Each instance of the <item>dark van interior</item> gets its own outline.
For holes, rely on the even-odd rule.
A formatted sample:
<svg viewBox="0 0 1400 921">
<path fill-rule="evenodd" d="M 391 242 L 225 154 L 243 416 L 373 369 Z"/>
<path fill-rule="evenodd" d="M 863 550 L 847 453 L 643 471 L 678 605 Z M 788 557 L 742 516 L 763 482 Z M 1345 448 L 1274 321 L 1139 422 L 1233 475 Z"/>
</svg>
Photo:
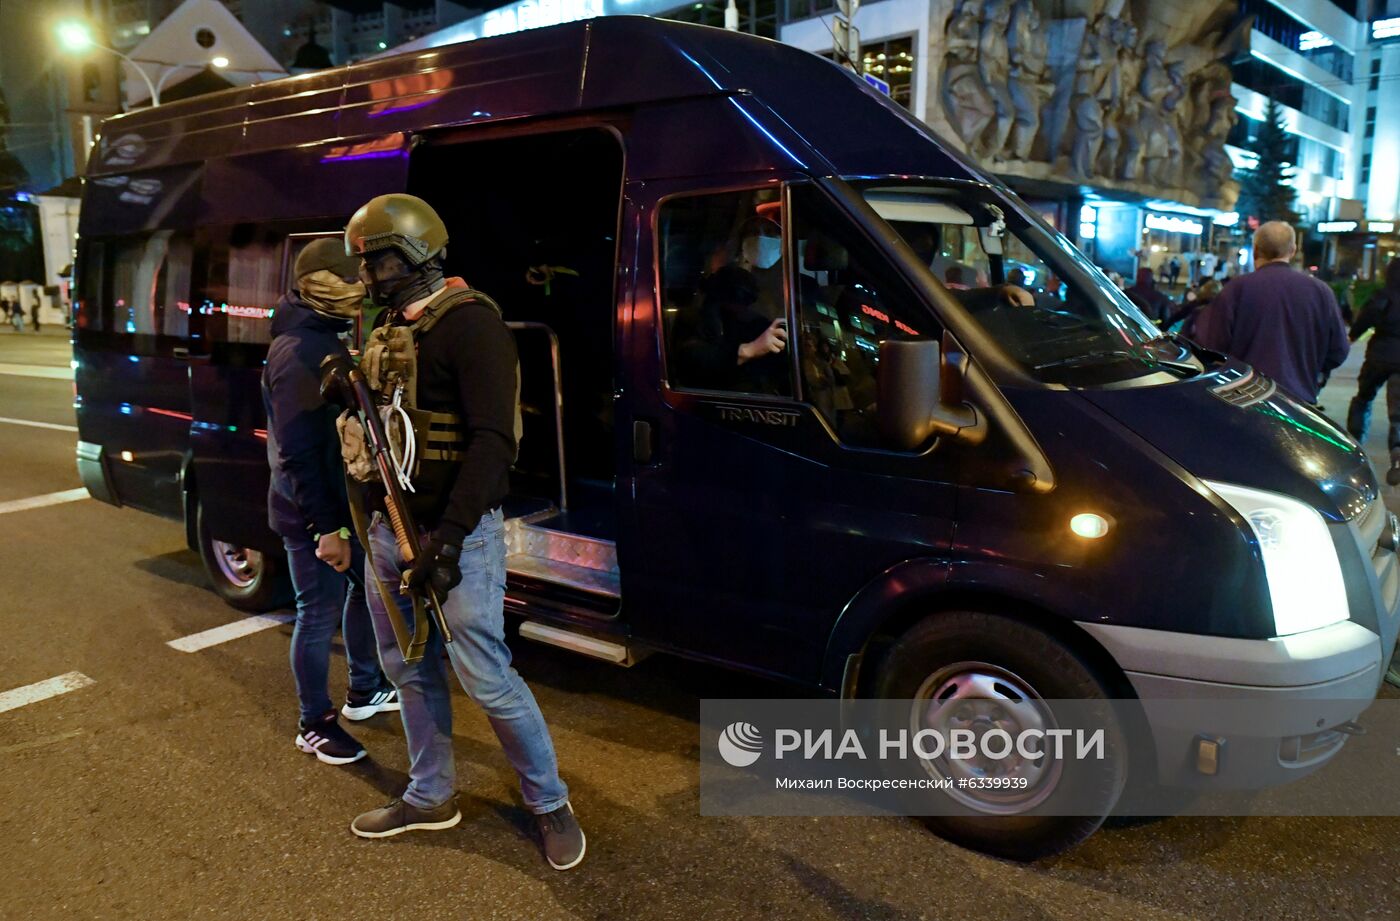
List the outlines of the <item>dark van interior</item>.
<svg viewBox="0 0 1400 921">
<path fill-rule="evenodd" d="M 511 575 L 534 574 L 553 596 L 571 588 L 584 592 L 579 607 L 593 611 L 600 594 L 615 608 L 616 591 L 614 478 L 616 473 L 616 442 L 613 416 L 614 285 L 623 166 L 622 147 L 614 134 L 600 129 L 580 130 L 457 142 L 449 137 L 420 144 L 412 154 L 408 191 L 430 201 L 449 227 L 446 269 L 496 299 L 516 333 L 522 376 L 522 411 L 524 426 L 507 515 L 518 523 L 511 536 Z M 579 568 L 597 570 L 608 577 L 602 582 Z"/>
</svg>

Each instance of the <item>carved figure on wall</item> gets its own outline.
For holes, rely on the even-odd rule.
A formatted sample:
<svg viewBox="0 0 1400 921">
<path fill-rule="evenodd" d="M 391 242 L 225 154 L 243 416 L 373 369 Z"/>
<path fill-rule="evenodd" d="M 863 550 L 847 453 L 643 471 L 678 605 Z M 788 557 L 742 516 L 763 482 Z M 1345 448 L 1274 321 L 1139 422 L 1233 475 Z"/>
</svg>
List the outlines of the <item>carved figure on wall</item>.
<svg viewBox="0 0 1400 921">
<path fill-rule="evenodd" d="M 1011 12 L 1009 0 L 983 0 L 983 14 L 978 47 L 979 74 L 994 103 L 994 118 L 990 135 L 984 139 L 980 153 L 984 156 L 1000 156 L 1012 130 L 1015 114 L 1015 106 L 1010 90 L 1008 35 Z"/>
<path fill-rule="evenodd" d="M 1113 21 L 1111 31 L 1117 62 L 1112 80 L 1115 92 L 1112 100 L 1106 103 L 1104 151 L 1101 161 L 1101 175 L 1118 178 L 1125 177 L 1129 169 L 1136 174 L 1141 156 L 1141 137 L 1139 119 L 1141 108 L 1138 85 L 1141 63 L 1138 47 L 1138 29 L 1126 16 Z"/>
<path fill-rule="evenodd" d="M 1077 66 L 1071 106 L 1075 129 L 1071 155 L 1071 168 L 1079 177 L 1086 178 L 1093 175 L 1104 135 L 1104 112 L 1102 98 L 1107 75 L 1103 65 L 1106 59 L 1114 59 L 1113 48 L 1109 40 L 1110 20 L 1101 16 L 1086 32 Z"/>
<path fill-rule="evenodd" d="M 1169 139 L 1168 114 L 1165 104 L 1166 98 L 1172 87 L 1165 62 L 1165 44 L 1157 39 L 1145 43 L 1142 74 L 1137 86 L 1137 91 L 1142 101 L 1140 112 L 1139 129 L 1131 134 L 1121 178 L 1135 180 L 1142 171 L 1153 181 L 1159 183 L 1163 171 L 1161 162 L 1169 155 Z"/>
<path fill-rule="evenodd" d="M 942 91 L 944 108 L 958 136 L 971 147 L 978 141 L 996 114 L 995 104 L 983 81 L 978 64 L 978 52 L 981 35 L 981 21 L 975 9 L 975 0 L 962 0 L 955 9 L 945 30 L 945 66 Z"/>
<path fill-rule="evenodd" d="M 1017 0 L 1012 12 L 1008 34 L 1008 47 L 1010 62 L 1010 93 L 1015 112 L 1010 151 L 1010 156 L 1020 160 L 1030 159 L 1034 142 L 1041 124 L 1041 111 L 1054 89 L 1047 78 L 1048 44 L 1039 13 L 1033 0 Z"/>
</svg>

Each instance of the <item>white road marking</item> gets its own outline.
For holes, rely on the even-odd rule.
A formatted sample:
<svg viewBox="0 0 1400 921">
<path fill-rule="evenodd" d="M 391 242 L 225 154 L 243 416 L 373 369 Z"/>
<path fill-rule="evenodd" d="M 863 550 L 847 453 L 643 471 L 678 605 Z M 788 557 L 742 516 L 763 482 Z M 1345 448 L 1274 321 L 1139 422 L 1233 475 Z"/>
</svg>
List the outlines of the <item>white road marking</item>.
<svg viewBox="0 0 1400 921">
<path fill-rule="evenodd" d="M 33 427 L 60 431 L 77 432 L 77 426 L 50 423 L 28 420 L 4 417 L 0 417 L 0 423 Z"/>
<path fill-rule="evenodd" d="M 0 502 L 0 514 L 22 511 L 87 499 L 89 494 L 86 488 L 82 487 L 23 499 Z"/>
<path fill-rule="evenodd" d="M 75 671 L 39 682 L 0 693 L 0 712 L 4 712 L 80 689 L 95 684 L 94 680 L 79 672 Z"/>
<path fill-rule="evenodd" d="M 70 367 L 5 363 L 0 363 L 0 374 L 70 381 L 74 379 L 74 370 Z"/>
<path fill-rule="evenodd" d="M 250 617 L 168 642 L 168 646 L 178 651 L 191 653 L 260 631 L 295 621 L 295 616 L 290 614 L 265 614 Z"/>
</svg>

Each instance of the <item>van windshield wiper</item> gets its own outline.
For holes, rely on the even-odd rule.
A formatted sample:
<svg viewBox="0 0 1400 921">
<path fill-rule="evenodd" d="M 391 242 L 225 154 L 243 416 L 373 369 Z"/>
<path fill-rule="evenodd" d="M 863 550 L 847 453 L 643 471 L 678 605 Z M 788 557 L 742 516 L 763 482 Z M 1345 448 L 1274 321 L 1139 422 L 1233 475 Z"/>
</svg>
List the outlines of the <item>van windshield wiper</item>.
<svg viewBox="0 0 1400 921">
<path fill-rule="evenodd" d="M 1106 363 L 1128 359 L 1145 360 L 1138 353 L 1127 350 L 1119 349 L 1117 350 L 1095 350 L 1035 365 L 1034 370 L 1038 371 L 1050 368 Z"/>
</svg>

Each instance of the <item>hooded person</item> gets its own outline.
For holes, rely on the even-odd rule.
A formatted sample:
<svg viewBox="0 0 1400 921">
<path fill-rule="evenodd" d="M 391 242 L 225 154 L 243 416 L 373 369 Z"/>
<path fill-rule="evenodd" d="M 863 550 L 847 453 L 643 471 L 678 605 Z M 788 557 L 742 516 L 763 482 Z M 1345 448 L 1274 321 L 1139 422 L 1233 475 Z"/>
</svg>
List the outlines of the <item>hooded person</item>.
<svg viewBox="0 0 1400 921">
<path fill-rule="evenodd" d="M 296 601 L 296 621 L 289 654 L 301 711 L 295 746 L 325 763 L 344 764 L 361 759 L 367 752 L 340 724 L 328 693 L 331 640 L 337 627 L 342 628 L 349 672 L 349 693 L 340 714 L 357 721 L 381 711 L 397 709 L 397 696 L 381 672 L 365 597 L 362 551 L 352 535 L 335 421 L 337 408 L 326 403 L 320 394 L 320 365 L 327 356 L 347 352 L 340 336 L 350 331 L 364 304 L 365 288 L 356 276 L 357 262 L 348 258 L 338 237 L 314 240 L 303 249 L 294 263 L 295 288 L 284 295 L 273 314 L 271 343 L 261 384 L 268 421 L 268 457 L 272 473 L 269 491 L 269 523 L 285 545 Z"/>
<path fill-rule="evenodd" d="M 562 871 L 580 864 L 587 846 L 559 772 L 551 735 L 533 693 L 513 667 L 504 634 L 505 530 L 502 509 L 519 440 L 519 367 L 514 340 L 495 301 L 458 278 L 444 276 L 447 227 L 427 201 L 405 194 L 388 194 L 370 200 L 352 216 L 345 233 L 346 251 L 359 257 L 360 276 L 386 312 L 365 347 L 361 365 L 379 400 L 396 402 L 432 422 L 422 435 L 416 468 L 403 472 L 413 485 L 407 501 L 414 522 L 424 530 L 421 552 L 411 565 L 404 560 L 381 506 L 368 527 L 369 572 L 377 587 L 368 597 L 383 666 L 399 692 L 409 756 L 409 784 L 401 797 L 355 818 L 350 829 L 359 837 L 382 838 L 413 830 L 449 829 L 462 819 L 457 804 L 450 699 L 444 652 L 469 698 L 485 712 L 519 780 L 523 801 L 533 815 L 547 862 Z M 416 618 L 414 597 L 401 590 L 401 580 L 417 591 L 432 586 L 453 639 L 447 644 L 437 628 L 428 632 L 421 656 L 405 656 L 390 616 L 404 621 Z"/>
</svg>

